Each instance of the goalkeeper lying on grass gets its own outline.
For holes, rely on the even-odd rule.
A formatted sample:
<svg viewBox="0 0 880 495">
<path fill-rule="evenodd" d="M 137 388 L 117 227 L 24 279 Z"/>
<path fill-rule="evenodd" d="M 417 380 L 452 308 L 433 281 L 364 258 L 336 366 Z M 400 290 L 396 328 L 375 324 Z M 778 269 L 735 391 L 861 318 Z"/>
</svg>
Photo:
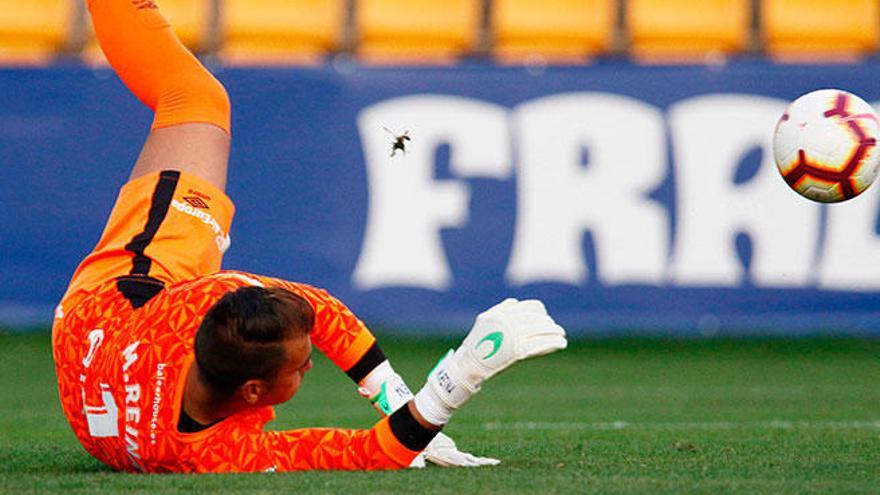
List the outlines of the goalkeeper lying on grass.
<svg viewBox="0 0 880 495">
<path fill-rule="evenodd" d="M 311 469 L 395 469 L 419 464 L 423 450 L 427 460 L 441 465 L 472 466 L 499 462 L 458 451 L 454 443 L 439 432 L 458 408 L 480 389 L 482 382 L 519 360 L 565 348 L 565 331 L 553 322 L 540 302 L 507 300 L 482 313 L 461 347 L 442 358 L 415 397 L 391 367 L 369 330 L 339 301 L 315 287 L 244 273 L 219 271 L 223 252 L 228 248 L 233 206 L 224 193 L 228 157 L 230 109 L 226 91 L 178 41 L 151 0 L 89 0 L 89 8 L 99 40 L 110 63 L 131 91 L 155 112 L 154 125 L 127 183 L 122 189 L 97 247 L 80 265 L 57 310 L 53 333 L 53 350 L 64 414 L 87 451 L 116 470 L 152 472 L 233 472 Z M 349 375 L 384 416 L 371 430 L 351 430 L 320 428 L 278 432 L 262 430 L 274 415 L 272 406 L 291 399 L 311 365 L 312 344 Z"/>
</svg>

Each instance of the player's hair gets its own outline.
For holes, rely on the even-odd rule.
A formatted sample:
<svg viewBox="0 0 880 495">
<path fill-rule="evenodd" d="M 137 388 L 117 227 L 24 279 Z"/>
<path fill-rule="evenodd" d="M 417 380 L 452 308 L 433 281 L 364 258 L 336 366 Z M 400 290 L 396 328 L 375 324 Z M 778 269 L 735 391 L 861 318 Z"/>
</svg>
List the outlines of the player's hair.
<svg viewBox="0 0 880 495">
<path fill-rule="evenodd" d="M 195 336 L 195 355 L 200 377 L 204 383 L 217 392 L 231 397 L 239 386 L 251 379 L 273 380 L 287 359 L 284 343 L 290 339 L 309 335 L 314 323 L 314 310 L 304 298 L 282 288 L 267 288 L 247 286 L 227 293 L 208 310 Z"/>
</svg>

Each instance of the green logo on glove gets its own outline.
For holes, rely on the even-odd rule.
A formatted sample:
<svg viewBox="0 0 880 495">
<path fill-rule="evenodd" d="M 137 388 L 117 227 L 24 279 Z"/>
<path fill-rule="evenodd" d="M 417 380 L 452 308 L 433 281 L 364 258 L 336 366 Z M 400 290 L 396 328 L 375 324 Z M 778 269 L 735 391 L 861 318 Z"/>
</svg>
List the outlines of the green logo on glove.
<svg viewBox="0 0 880 495">
<path fill-rule="evenodd" d="M 493 332 L 482 339 L 478 342 L 477 347 L 478 347 L 484 342 L 491 342 L 493 345 L 493 349 L 489 354 L 481 359 L 486 360 L 497 354 L 496 353 L 500 350 L 504 337 L 502 332 Z"/>
<path fill-rule="evenodd" d="M 386 387 L 386 383 L 383 383 L 380 392 L 377 396 L 370 400 L 371 404 L 379 410 L 386 415 L 390 415 L 393 411 L 391 409 L 389 401 Z"/>
</svg>

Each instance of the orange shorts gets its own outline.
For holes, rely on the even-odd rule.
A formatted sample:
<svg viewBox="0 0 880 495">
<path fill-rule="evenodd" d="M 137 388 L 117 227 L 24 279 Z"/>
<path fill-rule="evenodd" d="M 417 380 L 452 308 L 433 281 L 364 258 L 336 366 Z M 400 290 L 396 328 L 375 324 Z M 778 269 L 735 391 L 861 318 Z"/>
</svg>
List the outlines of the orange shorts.
<svg viewBox="0 0 880 495">
<path fill-rule="evenodd" d="M 136 178 L 122 187 L 102 236 L 96 247 L 77 268 L 64 299 L 66 300 L 110 280 L 117 280 L 121 292 L 131 291 L 149 298 L 167 285 L 215 272 L 220 269 L 223 254 L 230 245 L 229 230 L 234 212 L 234 205 L 223 192 L 208 182 L 191 174 L 167 170 Z"/>
</svg>

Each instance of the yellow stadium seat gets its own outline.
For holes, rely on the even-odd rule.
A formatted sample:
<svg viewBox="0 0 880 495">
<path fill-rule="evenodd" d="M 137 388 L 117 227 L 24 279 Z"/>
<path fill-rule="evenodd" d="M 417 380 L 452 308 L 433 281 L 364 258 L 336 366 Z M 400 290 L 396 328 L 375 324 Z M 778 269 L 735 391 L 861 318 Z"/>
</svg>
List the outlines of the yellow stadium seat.
<svg viewBox="0 0 880 495">
<path fill-rule="evenodd" d="M 772 57 L 785 61 L 848 61 L 855 60 L 876 49 L 880 35 L 880 2 L 876 0 L 764 0 L 762 7 L 762 16 L 766 50 Z"/>
<path fill-rule="evenodd" d="M 205 45 L 207 41 L 208 29 L 210 25 L 212 4 L 211 0 L 154 0 L 163 14 L 172 26 L 184 45 L 195 51 L 200 51 Z"/>
<path fill-rule="evenodd" d="M 212 0 L 153 0 L 168 21 L 183 44 L 193 51 L 198 52 L 203 49 L 208 41 L 208 33 L 211 22 Z M 98 65 L 102 65 L 107 63 L 94 36 L 91 31 L 91 40 L 83 52 L 82 58 L 88 62 Z"/>
<path fill-rule="evenodd" d="M 0 65 L 27 65 L 42 64 L 51 60 L 55 54 L 64 47 L 72 17 L 74 5 L 71 0 L 0 0 Z"/>
<path fill-rule="evenodd" d="M 614 42 L 617 0 L 495 0 L 492 9 L 493 54 L 499 61 L 518 63 L 537 57 L 548 62 L 582 62 L 599 53 L 609 50 Z"/>
<path fill-rule="evenodd" d="M 626 22 L 630 37 L 630 53 L 638 60 L 645 62 L 696 62 L 723 59 L 730 54 L 743 51 L 748 48 L 751 29 L 751 0 L 629 0 L 626 15 Z"/>
<path fill-rule="evenodd" d="M 337 48 L 341 42 L 345 18 L 345 0 L 224 0 L 223 21 L 224 42 L 219 54 L 223 61 L 231 64 L 258 65 L 293 63 L 310 63 L 319 61 L 328 52 Z"/>
<path fill-rule="evenodd" d="M 475 48 L 479 33 L 481 13 L 481 0 L 358 0 L 355 8 L 356 28 L 358 35 L 357 53 L 361 60 L 370 63 L 450 63 L 465 53 Z"/>
</svg>

